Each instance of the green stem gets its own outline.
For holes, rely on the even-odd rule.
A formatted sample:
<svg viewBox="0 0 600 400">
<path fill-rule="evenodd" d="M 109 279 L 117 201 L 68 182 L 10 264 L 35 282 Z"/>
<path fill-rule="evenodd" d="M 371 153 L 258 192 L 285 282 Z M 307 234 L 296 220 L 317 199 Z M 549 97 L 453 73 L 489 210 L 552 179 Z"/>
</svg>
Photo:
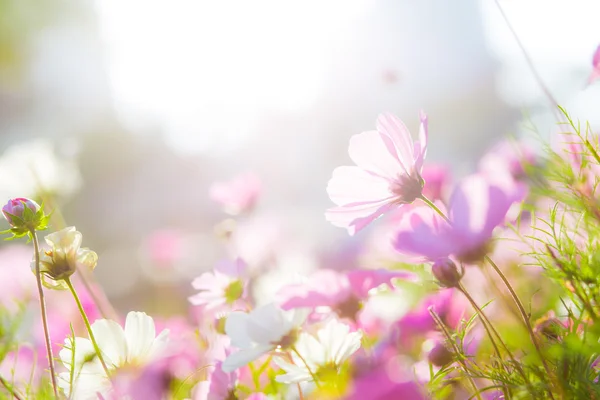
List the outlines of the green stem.
<svg viewBox="0 0 600 400">
<path fill-rule="evenodd" d="M 533 393 L 533 389 L 529 380 L 527 376 L 523 370 L 520 364 L 516 359 L 502 338 L 484 312 L 477 304 L 470 294 L 466 290 L 462 284 L 460 284 L 459 289 L 465 296 L 467 298 L 478 314 L 488 333 L 490 336 L 490 331 L 493 332 L 511 360 L 514 364 L 514 366 L 523 378 L 531 393 Z M 499 353 L 497 347 L 496 349 L 497 353 Z M 489 331 L 486 326 L 486 324 L 489 328 Z"/>
<path fill-rule="evenodd" d="M 4 378 L 0 376 L 0 382 L 5 388 L 13 397 L 14 398 L 18 400 L 23 400 L 23 398 L 16 390 L 12 385 L 7 382 Z"/>
<path fill-rule="evenodd" d="M 433 202 L 423 195 L 422 194 L 419 198 L 423 201 L 430 207 L 440 215 L 446 222 L 450 223 L 450 221 L 449 219 Z"/>
<path fill-rule="evenodd" d="M 473 389 L 478 400 L 482 400 L 479 389 L 478 388 L 469 372 L 469 370 L 454 339 L 452 337 L 450 333 L 444 323 L 430 306 L 429 312 L 432 317 L 438 326 L 442 331 L 446 339 L 451 345 L 454 349 L 457 360 L 462 367 L 465 373 L 467 379 L 471 385 Z"/>
<path fill-rule="evenodd" d="M 64 280 L 68 287 L 74 298 L 83 320 L 89 335 L 91 341 L 95 351 L 102 366 L 107 376 L 107 377 L 111 377 L 109 371 L 105 362 L 101 351 L 97 343 L 92 329 L 90 325 L 89 321 L 74 287 L 68 277 Z"/>
<path fill-rule="evenodd" d="M 53 356 L 47 319 L 46 306 L 42 282 L 40 267 L 40 263 L 39 244 L 35 230 L 30 230 L 30 236 L 34 245 L 35 272 L 37 284 L 40 306 L 41 315 L 48 361 L 53 389 L 55 398 L 59 399 L 58 388 L 56 380 L 56 375 Z"/>
<path fill-rule="evenodd" d="M 299 353 L 295 347 L 292 347 L 292 351 L 297 355 L 304 364 L 307 369 L 309 373 L 313 379 L 317 387 L 320 387 L 320 384 L 315 374 L 313 373 L 304 357 Z"/>
<path fill-rule="evenodd" d="M 531 340 L 541 360 L 548 377 L 552 380 L 552 374 L 538 342 L 530 322 L 529 317 L 521 301 L 506 277 L 500 269 L 490 257 L 486 255 L 485 259 L 492 267 L 501 279 L 508 290 L 514 302 L 518 309 L 522 319 L 529 334 Z M 554 399 L 550 389 L 548 391 L 550 398 Z"/>
</svg>

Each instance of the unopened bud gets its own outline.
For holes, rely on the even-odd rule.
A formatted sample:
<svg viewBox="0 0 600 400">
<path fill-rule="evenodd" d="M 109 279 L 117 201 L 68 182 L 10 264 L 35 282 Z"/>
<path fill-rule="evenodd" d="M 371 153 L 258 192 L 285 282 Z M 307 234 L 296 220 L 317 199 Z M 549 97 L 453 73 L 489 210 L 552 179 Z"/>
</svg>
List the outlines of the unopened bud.
<svg viewBox="0 0 600 400">
<path fill-rule="evenodd" d="M 435 278 L 437 279 L 441 286 L 450 288 L 453 287 L 457 287 L 464 273 L 465 272 L 460 271 L 454 262 L 448 258 L 442 258 L 437 260 L 436 260 L 432 267 L 432 272 Z"/>
<path fill-rule="evenodd" d="M 441 342 L 437 342 L 428 355 L 428 359 L 433 365 L 438 367 L 442 367 L 448 364 L 454 360 L 454 356 L 452 352 L 448 350 L 446 346 Z"/>
<path fill-rule="evenodd" d="M 44 229 L 47 221 L 47 219 L 39 205 L 33 200 L 25 198 L 15 198 L 9 200 L 7 204 L 2 209 L 2 213 L 10 225 L 12 233 L 23 234 L 35 230 Z"/>
</svg>

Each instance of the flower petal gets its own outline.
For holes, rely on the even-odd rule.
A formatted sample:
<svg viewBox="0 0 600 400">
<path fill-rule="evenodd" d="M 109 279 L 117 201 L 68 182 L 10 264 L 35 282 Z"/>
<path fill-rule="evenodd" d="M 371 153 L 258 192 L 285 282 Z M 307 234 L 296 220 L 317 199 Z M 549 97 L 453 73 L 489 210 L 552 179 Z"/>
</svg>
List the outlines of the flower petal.
<svg viewBox="0 0 600 400">
<path fill-rule="evenodd" d="M 131 362 L 135 360 L 139 361 L 143 361 L 147 360 L 153 345 L 156 333 L 153 319 L 143 312 L 128 312 L 126 319 L 124 332 L 127 343 L 127 361 Z"/>
<path fill-rule="evenodd" d="M 254 347 L 242 349 L 237 352 L 230 355 L 227 358 L 222 364 L 222 370 L 227 373 L 232 372 L 237 369 L 240 368 L 257 359 L 275 348 L 275 345 L 264 344 L 262 345 L 258 345 Z"/>
<path fill-rule="evenodd" d="M 397 175 L 406 173 L 407 168 L 397 156 L 390 138 L 379 132 L 375 131 L 369 131 L 351 136 L 349 147 L 349 155 L 356 165 L 366 171 L 384 178 L 395 179 Z M 412 160 L 412 142 L 410 156 L 408 160 Z"/>
</svg>

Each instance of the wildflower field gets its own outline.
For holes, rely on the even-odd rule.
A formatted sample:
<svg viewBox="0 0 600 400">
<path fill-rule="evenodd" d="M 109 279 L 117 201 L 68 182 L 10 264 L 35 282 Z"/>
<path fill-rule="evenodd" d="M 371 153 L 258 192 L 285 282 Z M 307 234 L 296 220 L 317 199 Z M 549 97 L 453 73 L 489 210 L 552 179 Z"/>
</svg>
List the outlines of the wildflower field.
<svg viewBox="0 0 600 400">
<path fill-rule="evenodd" d="M 133 139 L 127 157 L 109 139 L 82 143 L 66 140 L 18 140 L 2 148 L 0 159 L 0 193 L 5 194 L 3 242 L 0 246 L 0 399 L 256 400 L 303 399 L 389 400 L 600 399 L 600 194 L 600 136 L 595 125 L 572 114 L 551 92 L 500 4 L 495 3 L 539 94 L 549 128 L 533 126 L 528 132 L 496 138 L 476 162 L 453 176 L 451 167 L 430 160 L 429 151 L 441 141 L 445 123 L 434 107 L 410 114 L 400 107 L 379 110 L 369 128 L 343 131 L 345 145 L 332 151 L 343 154 L 345 165 L 330 167 L 319 186 L 329 205 L 317 212 L 318 229 L 334 232 L 334 238 L 320 239 L 310 216 L 300 211 L 302 174 L 285 176 L 286 166 L 297 154 L 284 135 L 272 140 L 282 145 L 280 165 L 264 162 L 293 201 L 284 208 L 276 202 L 278 188 L 247 165 L 229 157 L 227 174 L 207 164 L 192 164 L 210 183 L 196 183 L 180 168 L 172 175 L 181 176 L 183 191 L 175 188 L 174 177 L 158 186 L 171 161 L 153 154 L 148 178 L 124 173 L 144 151 Z M 582 91 L 600 86 L 600 46 L 589 50 Z M 325 141 L 306 141 L 314 156 L 302 159 L 304 165 L 320 163 L 318 149 Z M 127 250 L 125 233 L 135 224 L 135 251 Z M 138 185 L 153 188 L 151 197 L 137 196 Z M 96 168 L 85 168 L 92 154 L 101 154 Z M 217 118 L 222 125 L 233 124 L 237 114 Z M 400 78 L 388 70 L 383 79 L 390 85 Z M 260 141 L 265 156 L 275 144 Z M 107 199 L 102 192 L 118 187 L 117 194 Z"/>
</svg>

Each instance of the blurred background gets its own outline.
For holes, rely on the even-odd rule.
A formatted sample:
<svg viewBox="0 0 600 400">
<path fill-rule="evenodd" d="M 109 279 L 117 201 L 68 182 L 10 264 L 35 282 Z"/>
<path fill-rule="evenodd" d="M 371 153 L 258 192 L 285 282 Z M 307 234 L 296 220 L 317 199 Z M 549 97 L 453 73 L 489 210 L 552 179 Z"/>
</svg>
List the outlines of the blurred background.
<svg viewBox="0 0 600 400">
<path fill-rule="evenodd" d="M 428 163 L 445 165 L 456 178 L 471 171 L 484 151 L 506 134 L 527 135 L 534 126 L 543 138 L 557 130 L 550 108 L 494 1 L 391 0 L 223 1 L 176 0 L 0 0 L 0 192 L 3 198 L 44 194 L 51 206 L 59 208 L 67 224 L 76 226 L 84 235 L 83 245 L 98 252 L 100 259 L 95 275 L 120 310 L 183 307 L 192 278 L 213 267 L 215 261 L 231 255 L 230 240 L 237 241 L 235 253 L 257 264 L 269 260 L 285 270 L 307 272 L 331 258 L 345 264 L 343 256 L 361 237 L 353 238 L 324 220 L 324 210 L 332 205 L 324 189 L 335 166 L 352 164 L 346 152 L 350 135 L 373 129 L 377 115 L 388 110 L 401 117 L 415 134 L 418 128 L 418 110 L 426 110 L 431 125 Z M 505 0 L 500 3 L 554 97 L 577 118 L 599 125 L 600 83 L 587 88 L 592 56 L 600 40 L 600 5 L 591 1 Z M 262 194 L 253 216 L 237 222 L 235 239 L 228 236 L 232 223 L 208 194 L 210 185 L 253 171 L 262 181 Z"/>
</svg>

